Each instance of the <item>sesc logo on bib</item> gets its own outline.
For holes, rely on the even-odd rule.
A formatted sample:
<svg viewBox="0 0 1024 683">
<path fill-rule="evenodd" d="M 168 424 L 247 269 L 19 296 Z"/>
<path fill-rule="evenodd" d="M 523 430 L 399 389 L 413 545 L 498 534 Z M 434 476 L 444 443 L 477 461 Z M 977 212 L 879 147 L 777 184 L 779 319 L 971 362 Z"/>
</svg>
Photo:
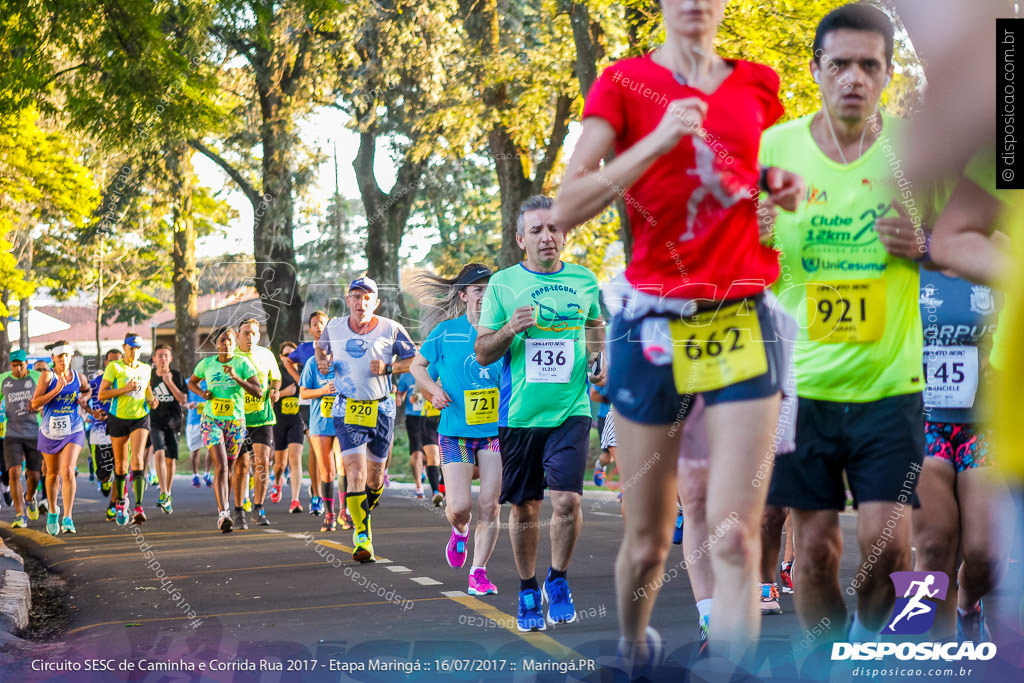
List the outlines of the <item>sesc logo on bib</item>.
<svg viewBox="0 0 1024 683">
<path fill-rule="evenodd" d="M 890 573 L 890 578 L 894 584 L 896 596 L 892 617 L 882 632 L 883 635 L 896 634 L 924 634 L 931 628 L 934 621 L 937 601 L 944 600 L 947 596 L 949 577 L 944 572 L 924 572 L 904 571 Z"/>
</svg>

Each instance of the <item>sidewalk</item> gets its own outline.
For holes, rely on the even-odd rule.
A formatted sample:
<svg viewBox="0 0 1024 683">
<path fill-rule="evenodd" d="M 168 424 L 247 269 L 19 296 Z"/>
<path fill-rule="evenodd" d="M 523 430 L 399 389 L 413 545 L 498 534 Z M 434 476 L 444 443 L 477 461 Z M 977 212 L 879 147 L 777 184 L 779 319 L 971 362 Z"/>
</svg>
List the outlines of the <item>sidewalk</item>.
<svg viewBox="0 0 1024 683">
<path fill-rule="evenodd" d="M 10 633 L 25 628 L 28 624 L 29 609 L 31 605 L 30 586 L 28 574 L 24 570 L 22 557 L 5 545 L 0 538 L 0 633 Z"/>
</svg>

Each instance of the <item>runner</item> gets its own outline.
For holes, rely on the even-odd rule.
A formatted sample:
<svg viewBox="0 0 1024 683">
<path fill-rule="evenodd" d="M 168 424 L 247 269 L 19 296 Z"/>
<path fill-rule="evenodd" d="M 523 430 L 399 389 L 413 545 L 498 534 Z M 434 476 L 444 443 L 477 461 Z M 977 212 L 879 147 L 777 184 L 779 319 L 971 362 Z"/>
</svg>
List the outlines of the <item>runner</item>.
<svg viewBox="0 0 1024 683">
<path fill-rule="evenodd" d="M 286 471 L 290 472 L 290 486 L 291 496 L 290 513 L 302 513 L 302 507 L 299 499 L 302 477 L 301 459 L 304 434 L 307 430 L 300 414 L 298 384 L 287 370 L 282 376 L 279 400 L 274 403 L 276 422 L 274 427 L 273 442 L 275 446 L 273 468 L 273 485 L 270 492 L 270 501 L 275 504 L 281 502 L 283 481 Z M 289 354 L 296 348 L 296 343 L 287 341 L 282 343 L 279 356 L 282 366 L 287 368 Z"/>
<path fill-rule="evenodd" d="M 420 475 L 425 457 L 427 478 L 432 492 L 432 502 L 438 508 L 444 500 L 445 496 L 441 491 L 441 472 L 438 439 L 439 414 L 437 409 L 416 387 L 415 379 L 409 374 L 405 374 L 397 381 L 398 392 L 405 395 L 405 424 L 409 440 L 410 461 L 416 481 L 418 498 L 422 497 L 422 485 Z"/>
<path fill-rule="evenodd" d="M 205 401 L 203 397 L 189 389 L 188 394 L 186 425 L 186 441 L 190 454 L 190 466 L 193 472 L 192 484 L 194 488 L 200 488 L 204 482 L 207 487 L 212 487 L 213 483 L 211 472 L 211 455 L 207 449 L 202 479 L 200 479 L 200 454 L 204 444 L 200 425 Z M 199 388 L 205 391 L 206 387 L 205 381 L 200 383 Z"/>
<path fill-rule="evenodd" d="M 911 544 L 910 504 L 918 506 L 916 491 L 924 449 L 921 317 L 917 306 L 918 266 L 914 259 L 922 256 L 925 240 L 919 225 L 928 204 L 908 200 L 898 185 L 890 159 L 905 130 L 904 122 L 878 112 L 878 102 L 892 74 L 893 27 L 887 14 L 867 4 L 854 4 L 834 9 L 818 24 L 810 70 L 822 93 L 823 110 L 768 130 L 761 146 L 763 163 L 784 165 L 812 180 L 807 202 L 796 215 L 778 215 L 774 231 L 787 279 L 777 284 L 781 301 L 797 320 L 800 328 L 795 359 L 798 392 L 797 451 L 776 457 L 768 504 L 791 508 L 797 556 L 802 560 L 795 568 L 796 608 L 803 628 L 814 631 L 815 643 L 876 641 L 893 606 L 892 572 L 910 570 Z M 847 613 L 838 575 L 842 544 L 838 517 L 847 501 L 845 481 L 849 482 L 856 511 L 861 566 L 851 586 L 857 592 L 857 608 L 844 634 Z"/>
<path fill-rule="evenodd" d="M 477 504 L 478 513 L 477 536 L 468 582 L 469 595 L 497 594 L 497 588 L 487 577 L 486 566 L 498 538 L 499 512 L 498 494 L 501 488 L 501 460 L 498 433 L 499 386 L 503 368 L 500 360 L 485 367 L 476 364 L 474 350 L 481 305 L 492 270 L 480 264 L 468 264 L 455 279 L 445 279 L 429 273 L 421 273 L 416 285 L 421 303 L 434 305 L 437 312 L 425 321 L 428 326 L 439 318 L 443 320 L 432 329 L 413 362 L 410 371 L 432 404 L 441 411 L 439 431 L 440 456 L 446 484 L 446 515 L 453 528 L 444 553 L 450 568 L 462 568 L 466 560 L 471 517 L 474 468 L 479 467 L 480 483 Z M 431 368 L 438 374 L 438 382 L 431 377 Z"/>
<path fill-rule="evenodd" d="M 229 475 L 245 438 L 245 395 L 262 398 L 263 394 L 257 371 L 250 361 L 236 354 L 237 335 L 233 328 L 222 328 L 216 336 L 217 355 L 208 357 L 199 362 L 188 382 L 189 389 L 205 401 L 200 424 L 204 444 L 213 460 L 215 485 L 214 491 L 218 512 L 218 527 L 224 534 L 234 530 L 229 505 Z M 240 495 L 235 491 L 236 517 L 240 511 Z M 207 388 L 200 388 L 204 380 Z"/>
<path fill-rule="evenodd" d="M 155 347 L 153 358 L 153 367 L 150 383 L 151 391 L 159 403 L 151 415 L 151 438 L 156 460 L 157 472 L 159 477 L 160 493 L 157 505 L 164 513 L 169 514 L 173 511 L 172 489 L 179 452 L 182 406 L 187 400 L 187 388 L 184 378 L 178 370 L 171 368 L 172 350 L 169 345 L 162 344 Z"/>
<path fill-rule="evenodd" d="M 311 400 L 310 409 L 310 422 L 308 428 L 311 444 L 315 443 L 318 457 L 314 465 L 319 471 L 317 479 L 320 483 L 320 497 L 326 507 L 325 517 L 321 531 L 335 531 L 337 527 L 337 519 L 334 507 L 335 494 L 334 487 L 337 471 L 333 445 L 336 439 L 336 433 L 332 414 L 337 395 L 335 384 L 335 367 L 330 365 L 326 374 L 321 372 L 314 357 L 307 361 L 300 378 L 299 397 Z M 342 492 L 343 503 L 346 492 Z"/>
<path fill-rule="evenodd" d="M 769 67 L 741 60 L 725 60 L 714 52 L 715 37 L 725 2 L 691 3 L 663 0 L 666 43 L 646 56 L 624 60 L 608 68 L 591 89 L 583 113 L 583 127 L 560 192 L 555 221 L 565 230 L 585 222 L 624 192 L 634 239 L 633 257 L 617 295 L 609 298 L 614 307 L 609 349 L 609 391 L 616 414 L 620 478 L 639 481 L 623 493 L 626 529 L 616 568 L 623 665 L 639 676 L 656 666 L 661 656 L 661 637 L 648 626 L 654 599 L 634 601 L 631 596 L 660 576 L 671 542 L 676 493 L 676 462 L 655 454 L 678 452 L 681 430 L 669 427 L 684 420 L 696 393 L 704 393 L 711 450 L 707 504 L 708 528 L 723 535 L 711 551 L 714 574 L 712 633 L 723 647 L 715 652 L 737 662 L 759 633 L 760 619 L 756 602 L 758 539 L 765 489 L 752 486 L 779 414 L 779 349 L 762 292 L 779 276 L 776 254 L 758 243 L 756 200 L 759 186 L 767 186 L 776 202 L 793 210 L 802 191 L 800 179 L 779 169 L 760 169 L 756 161 L 761 133 L 784 113 L 778 97 L 778 77 Z M 661 354 L 644 355 L 655 343 L 665 345 Z M 601 160 L 614 150 L 615 159 L 601 167 Z"/>
<path fill-rule="evenodd" d="M 607 388 L 595 385 L 590 388 L 590 400 L 597 404 L 596 428 L 599 438 L 603 435 L 611 404 L 607 396 Z M 594 485 L 603 486 L 609 473 L 607 469 L 614 461 L 614 453 L 610 450 L 616 446 L 605 446 L 602 438 L 601 451 L 594 466 Z"/>
<path fill-rule="evenodd" d="M 355 527 L 353 535 L 353 558 L 361 562 L 374 562 L 372 539 L 371 514 L 383 493 L 385 464 L 390 450 L 396 409 L 392 393 L 391 374 L 406 372 L 416 351 L 411 339 L 403 326 L 392 320 L 374 315 L 379 304 L 377 283 L 369 277 L 362 277 L 351 282 L 346 300 L 351 314 L 329 322 L 315 346 L 320 370 L 325 371 L 333 363 L 338 399 L 334 402 L 332 415 L 347 478 L 346 506 Z"/>
<path fill-rule="evenodd" d="M 264 507 L 270 473 L 270 460 L 274 445 L 273 435 L 276 422 L 274 404 L 278 402 L 281 383 L 281 374 L 276 358 L 271 350 L 258 344 L 260 337 L 260 323 L 251 317 L 239 324 L 239 348 L 238 355 L 249 360 L 257 370 L 262 393 L 259 399 L 246 395 L 245 403 L 246 435 L 240 457 L 235 464 L 236 527 L 244 529 L 248 526 L 240 508 L 241 503 L 239 497 L 247 488 L 247 476 L 251 465 L 254 472 L 253 500 L 256 522 L 261 526 L 270 526 Z"/>
<path fill-rule="evenodd" d="M 572 623 L 577 617 L 566 574 L 582 523 L 580 505 L 589 450 L 590 408 L 587 390 L 588 350 L 596 358 L 605 339 L 596 277 L 584 267 L 560 260 L 566 237 L 553 223 L 552 199 L 534 195 L 519 208 L 516 243 L 527 252 L 525 262 L 498 272 L 492 277 L 484 299 L 475 346 L 478 363 L 485 367 L 504 357 L 499 435 L 502 463 L 502 487 L 500 501 L 513 504 L 509 526 L 520 586 L 517 625 L 520 631 L 546 630 L 541 591 L 535 574 L 540 525 L 539 516 L 545 488 L 551 490 L 551 562 L 542 593 L 548 603 L 547 624 Z"/>
<path fill-rule="evenodd" d="M 4 468 L 9 473 L 9 483 L 15 514 L 12 528 L 25 528 L 30 520 L 38 520 L 39 512 L 35 496 L 41 475 L 42 455 L 38 449 L 39 427 L 38 410 L 32 409 L 31 402 L 40 376 L 38 372 L 28 370 L 26 352 L 19 349 L 10 353 L 10 371 L 0 374 L 0 400 L 3 404 L 6 417 L 6 433 L 3 446 Z M 25 469 L 25 489 L 23 492 L 21 478 L 23 465 Z"/>
<path fill-rule="evenodd" d="M 92 391 L 88 411 L 91 417 L 91 424 L 88 434 L 92 461 L 101 494 L 109 500 L 111 492 L 114 469 L 114 458 L 111 438 L 108 432 L 107 421 L 111 407 L 111 401 L 101 401 L 97 398 L 105 369 L 113 362 L 121 360 L 123 356 L 121 350 L 111 349 L 104 354 L 104 366 L 91 377 L 89 384 Z M 111 503 L 106 510 L 107 522 L 114 519 L 115 507 Z"/>
<path fill-rule="evenodd" d="M 415 379 L 410 373 L 402 374 L 396 384 L 396 403 L 403 405 L 403 411 L 406 429 L 409 441 L 410 459 L 410 466 L 414 479 L 416 499 L 424 499 L 424 494 L 422 484 L 425 478 L 422 445 L 418 440 L 419 429 L 418 422 L 414 419 L 421 417 L 422 398 L 416 390 Z"/>
<path fill-rule="evenodd" d="M 107 429 L 111 439 L 114 456 L 114 484 L 111 496 L 111 504 L 115 506 L 114 518 L 120 526 L 128 523 L 127 502 L 127 475 L 130 463 L 132 473 L 132 483 L 136 501 L 133 520 L 135 524 L 143 524 L 147 519 L 142 505 L 146 482 L 144 470 L 144 459 L 147 440 L 150 428 L 150 409 L 158 405 L 150 389 L 151 367 L 137 359 L 137 354 L 143 343 L 141 338 L 132 332 L 125 335 L 123 346 L 123 359 L 111 362 L 104 371 L 98 394 L 99 401 L 112 401 L 107 422 Z"/>
<path fill-rule="evenodd" d="M 91 390 L 84 376 L 70 367 L 70 359 L 74 349 L 63 339 L 46 347 L 51 353 L 54 368 L 40 374 L 30 406 L 34 410 L 43 410 L 39 429 L 38 446 L 46 465 L 45 491 L 48 502 L 47 532 L 55 537 L 62 532 L 73 534 L 77 533 L 73 520 L 73 509 L 77 487 L 75 468 L 78 456 L 85 444 L 84 423 L 78 408 L 87 408 Z M 63 520 L 57 497 L 59 488 L 64 508 Z"/>
<path fill-rule="evenodd" d="M 289 363 L 284 365 L 285 369 L 298 384 L 305 366 L 309 359 L 315 356 L 314 344 L 318 341 L 329 320 L 328 316 L 325 312 L 318 310 L 310 314 L 308 325 L 308 330 L 314 341 L 300 343 L 289 356 Z M 324 502 L 320 496 L 320 491 L 318 443 L 311 439 L 308 428 L 311 424 L 311 403 L 305 399 L 300 399 L 300 414 L 307 429 L 305 435 L 310 443 L 310 451 L 308 461 L 308 470 L 310 478 L 310 514 L 316 516 L 323 513 Z"/>
</svg>

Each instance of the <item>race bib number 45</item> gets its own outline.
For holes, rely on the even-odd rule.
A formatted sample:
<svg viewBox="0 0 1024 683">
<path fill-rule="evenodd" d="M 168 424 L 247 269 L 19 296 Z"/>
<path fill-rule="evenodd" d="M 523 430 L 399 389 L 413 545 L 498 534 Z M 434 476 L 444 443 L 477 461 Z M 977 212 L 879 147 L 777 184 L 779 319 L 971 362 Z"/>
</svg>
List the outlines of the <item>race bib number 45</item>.
<svg viewBox="0 0 1024 683">
<path fill-rule="evenodd" d="M 499 391 L 496 387 L 477 390 L 464 390 L 464 397 L 467 425 L 476 425 L 496 423 L 498 419 Z"/>
<path fill-rule="evenodd" d="M 377 426 L 378 406 L 378 401 L 361 401 L 350 399 L 346 399 L 345 404 L 345 424 L 367 427 L 371 428 Z"/>
<path fill-rule="evenodd" d="M 881 339 L 885 328 L 886 310 L 886 292 L 884 279 L 841 281 L 807 284 L 807 315 L 809 340 L 824 343 L 872 342 Z"/>
<path fill-rule="evenodd" d="M 767 370 L 767 361 L 760 324 L 754 302 L 747 300 L 729 307 L 697 314 L 684 320 L 671 320 L 669 326 L 673 341 L 673 371 L 676 388 L 681 393 L 697 393 L 719 389 L 764 374 Z"/>
<path fill-rule="evenodd" d="M 571 339 L 545 339 L 541 340 L 527 339 L 525 343 L 525 378 L 527 382 L 550 383 L 570 383 L 575 357 L 575 341 Z"/>
<path fill-rule="evenodd" d="M 979 372 L 978 349 L 972 346 L 956 346 L 952 347 L 925 347 L 924 359 L 926 380 L 924 402 L 926 406 L 937 408 L 959 408 L 964 409 L 973 407 L 979 381 Z"/>
</svg>

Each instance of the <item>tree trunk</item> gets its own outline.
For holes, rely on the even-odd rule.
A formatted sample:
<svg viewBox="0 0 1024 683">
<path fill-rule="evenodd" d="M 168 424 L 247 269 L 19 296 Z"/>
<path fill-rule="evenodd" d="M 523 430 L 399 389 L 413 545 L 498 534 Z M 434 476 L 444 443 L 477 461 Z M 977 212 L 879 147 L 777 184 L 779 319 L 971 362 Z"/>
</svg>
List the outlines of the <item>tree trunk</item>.
<svg viewBox="0 0 1024 683">
<path fill-rule="evenodd" d="M 97 358 L 102 359 L 103 353 L 101 345 L 101 330 L 102 310 L 104 297 L 103 290 L 103 262 L 101 253 L 98 274 L 98 284 L 96 304 L 95 322 L 95 337 Z"/>
<path fill-rule="evenodd" d="M 19 301 L 19 316 L 20 320 L 19 331 L 19 338 L 20 348 L 28 351 L 30 342 L 29 317 L 30 305 L 28 297 L 22 296 Z"/>
<path fill-rule="evenodd" d="M 9 359 L 11 347 L 8 329 L 9 329 L 9 318 L 0 319 L 0 372 L 4 372 L 10 369 Z M 10 298 L 10 293 L 8 289 L 0 290 L 0 309 L 7 310 L 8 305 Z"/>
<path fill-rule="evenodd" d="M 516 240 L 516 224 L 520 206 L 530 195 L 531 184 L 525 174 L 520 152 L 507 130 L 498 123 L 491 131 L 489 137 L 489 147 L 499 181 L 502 222 L 502 241 L 497 261 L 498 268 L 506 268 L 521 262 L 523 253 Z"/>
<path fill-rule="evenodd" d="M 168 167 L 171 173 L 172 193 L 175 200 L 173 212 L 173 240 L 172 259 L 174 271 L 173 281 L 175 312 L 175 333 L 174 356 L 175 363 L 180 372 L 187 376 L 196 365 L 196 353 L 198 346 L 198 272 L 195 254 L 196 230 L 193 212 L 194 175 L 189 158 L 189 146 L 179 144 L 168 157 Z"/>
<path fill-rule="evenodd" d="M 367 274 L 378 282 L 381 301 L 380 314 L 408 324 L 406 309 L 401 290 L 400 271 L 400 247 L 415 198 L 421 186 L 421 179 L 425 164 L 406 156 L 396 176 L 396 182 L 389 193 L 384 193 L 377 184 L 373 170 L 377 135 L 374 130 L 361 132 L 358 151 L 353 164 L 362 201 L 367 219 L 367 231 L 366 254 L 368 266 Z"/>
</svg>

